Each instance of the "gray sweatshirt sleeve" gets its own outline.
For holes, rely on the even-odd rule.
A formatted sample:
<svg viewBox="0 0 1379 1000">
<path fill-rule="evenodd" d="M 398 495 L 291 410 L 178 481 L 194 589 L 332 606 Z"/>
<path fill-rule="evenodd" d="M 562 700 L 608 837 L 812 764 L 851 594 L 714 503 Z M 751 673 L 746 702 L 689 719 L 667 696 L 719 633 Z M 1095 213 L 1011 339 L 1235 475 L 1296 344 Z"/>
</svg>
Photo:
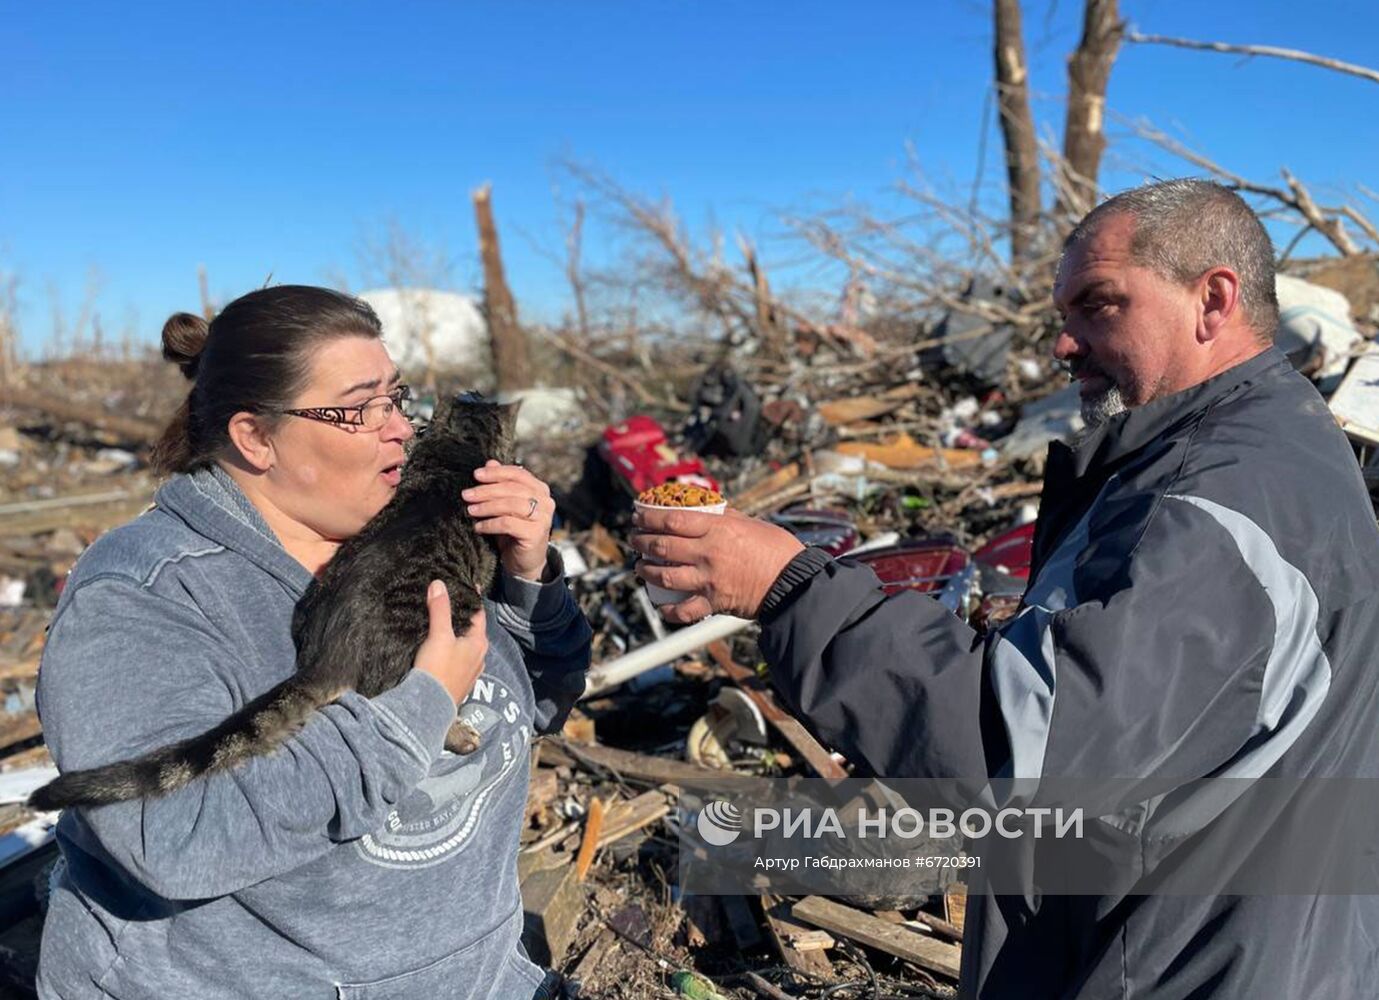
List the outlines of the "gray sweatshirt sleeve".
<svg viewBox="0 0 1379 1000">
<path fill-rule="evenodd" d="M 148 890 L 168 899 L 196 899 L 226 894 L 310 862 L 339 843 L 379 829 L 395 803 L 426 775 L 454 718 L 455 705 L 436 679 L 414 671 L 397 687 L 371 700 L 350 692 L 316 714 L 281 750 L 226 772 L 198 780 L 169 795 L 80 810 L 82 819 L 111 858 Z M 154 593 L 126 577 L 95 577 L 65 598 L 53 623 L 40 670 L 37 699 L 47 743 L 60 769 L 80 769 L 125 759 L 207 731 L 236 709 L 231 689 L 246 672 L 236 670 L 235 653 L 210 620 L 193 608 Z M 239 692 L 242 700 L 258 692 Z"/>
<path fill-rule="evenodd" d="M 537 733 L 555 733 L 562 727 L 572 707 L 584 690 L 585 674 L 591 659 L 592 631 L 565 581 L 562 561 L 557 550 L 551 546 L 542 582 L 527 581 L 500 570 L 494 601 L 498 620 L 518 643 L 534 690 L 536 701 L 534 723 Z"/>
<path fill-rule="evenodd" d="M 1272 549 L 1246 539 L 1189 498 L 1167 497 L 1126 562 L 1096 566 L 1096 549 L 1068 555 L 1064 568 L 1052 564 L 1031 588 L 1017 617 L 982 637 L 926 595 L 908 591 L 887 597 L 869 567 L 798 556 L 794 583 L 764 618 L 761 645 L 784 700 L 824 738 L 866 769 L 883 776 L 966 779 L 974 792 L 987 777 L 1099 776 L 1144 779 L 1136 794 L 1203 776 L 1253 753 L 1256 768 L 1277 757 L 1311 716 L 1328 678 L 1316 639 L 1315 597 L 1307 617 L 1305 586 Z M 1088 807 L 1110 813 L 1122 803 L 1108 800 Z M 1088 564 L 1088 572 L 1074 576 L 1074 564 Z"/>
</svg>

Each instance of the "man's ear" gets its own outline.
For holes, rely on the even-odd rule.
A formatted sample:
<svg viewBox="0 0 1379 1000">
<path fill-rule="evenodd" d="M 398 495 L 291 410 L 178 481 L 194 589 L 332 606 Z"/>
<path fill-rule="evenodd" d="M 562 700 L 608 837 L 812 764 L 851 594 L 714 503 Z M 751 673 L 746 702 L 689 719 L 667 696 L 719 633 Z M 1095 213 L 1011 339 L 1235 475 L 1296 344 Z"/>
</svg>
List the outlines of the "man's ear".
<svg viewBox="0 0 1379 1000">
<path fill-rule="evenodd" d="M 258 472 L 267 472 L 275 464 L 275 453 L 272 440 L 265 422 L 261 416 L 244 411 L 239 411 L 231 418 L 228 425 L 228 436 L 245 463 Z"/>
<path fill-rule="evenodd" d="M 1202 310 L 1198 333 L 1198 339 L 1204 342 L 1216 339 L 1240 314 L 1240 280 L 1236 272 L 1226 266 L 1216 266 L 1207 271 L 1200 280 L 1200 302 Z"/>
</svg>

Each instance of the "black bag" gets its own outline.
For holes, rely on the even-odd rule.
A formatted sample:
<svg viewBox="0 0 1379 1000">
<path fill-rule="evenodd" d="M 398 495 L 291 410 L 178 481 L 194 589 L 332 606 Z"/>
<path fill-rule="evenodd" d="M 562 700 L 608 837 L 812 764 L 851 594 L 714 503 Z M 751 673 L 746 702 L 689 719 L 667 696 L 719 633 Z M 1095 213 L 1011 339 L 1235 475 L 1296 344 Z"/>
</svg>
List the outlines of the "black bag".
<svg viewBox="0 0 1379 1000">
<path fill-rule="evenodd" d="M 685 442 L 698 453 L 729 456 L 746 456 L 761 453 L 770 431 L 762 419 L 762 407 L 759 397 L 749 384 L 729 367 L 715 366 L 707 370 L 695 385 L 692 415 L 684 430 Z"/>
</svg>

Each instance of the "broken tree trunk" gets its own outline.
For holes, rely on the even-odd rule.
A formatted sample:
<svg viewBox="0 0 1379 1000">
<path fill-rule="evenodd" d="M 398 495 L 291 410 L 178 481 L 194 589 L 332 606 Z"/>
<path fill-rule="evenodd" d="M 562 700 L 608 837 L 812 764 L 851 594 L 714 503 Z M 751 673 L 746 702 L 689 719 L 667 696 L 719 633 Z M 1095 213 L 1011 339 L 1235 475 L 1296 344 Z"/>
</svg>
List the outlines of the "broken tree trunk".
<svg viewBox="0 0 1379 1000">
<path fill-rule="evenodd" d="M 758 260 L 754 246 L 744 237 L 739 235 L 739 246 L 744 258 L 749 275 L 753 283 L 756 331 L 765 353 L 772 358 L 781 359 L 785 357 L 785 331 L 772 299 L 767 277 Z"/>
<path fill-rule="evenodd" d="M 1066 183 L 1060 186 L 1060 197 L 1055 211 L 1061 225 L 1068 216 L 1081 217 L 1095 205 L 1100 158 L 1106 144 L 1104 133 L 1106 90 L 1123 29 L 1118 12 L 1118 0 L 1085 0 L 1083 33 L 1076 49 L 1069 59 L 1068 71 L 1069 87 L 1063 153 L 1067 174 Z"/>
<path fill-rule="evenodd" d="M 525 333 L 518 323 L 515 303 L 505 278 L 498 236 L 492 212 L 490 185 L 486 183 L 472 193 L 480 245 L 480 252 L 484 276 L 484 300 L 498 392 L 527 388 L 531 385 L 530 354 Z"/>
<path fill-rule="evenodd" d="M 1040 178 L 1037 141 L 1029 102 L 1028 73 L 1022 36 L 1020 0 L 997 0 L 995 7 L 995 65 L 999 118 L 1004 142 L 1010 205 L 1011 258 L 1014 264 L 1032 256 L 1040 209 Z"/>
<path fill-rule="evenodd" d="M 215 310 L 210 298 L 207 267 L 202 263 L 198 268 L 198 282 L 201 308 L 203 317 L 209 324 L 215 317 Z"/>
<path fill-rule="evenodd" d="M 106 435 L 111 442 L 136 446 L 152 444 L 161 432 L 161 427 L 153 421 L 107 413 L 103 407 L 69 401 L 50 394 L 16 386 L 7 389 L 0 399 L 0 404 L 20 409 L 37 411 L 59 422 L 72 422 L 82 424 L 94 431 Z"/>
</svg>

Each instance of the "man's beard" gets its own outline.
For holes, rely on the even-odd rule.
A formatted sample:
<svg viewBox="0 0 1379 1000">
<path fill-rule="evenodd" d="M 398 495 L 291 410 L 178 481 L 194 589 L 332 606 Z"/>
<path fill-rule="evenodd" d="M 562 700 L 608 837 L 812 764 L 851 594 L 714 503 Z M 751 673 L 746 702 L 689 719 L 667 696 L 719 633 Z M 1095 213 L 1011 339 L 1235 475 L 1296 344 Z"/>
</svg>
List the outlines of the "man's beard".
<svg viewBox="0 0 1379 1000">
<path fill-rule="evenodd" d="M 1113 384 L 1108 388 L 1081 399 L 1081 415 L 1088 428 L 1100 426 L 1110 419 L 1126 411 L 1128 407 L 1118 386 Z"/>
<path fill-rule="evenodd" d="M 1075 379 L 1095 377 L 1105 381 L 1108 387 L 1089 395 L 1081 395 L 1080 400 L 1081 415 L 1087 429 L 1093 429 L 1105 423 L 1112 418 L 1126 411 L 1128 407 L 1118 384 L 1098 365 L 1086 357 L 1069 361 L 1067 367 L 1069 376 Z"/>
</svg>

